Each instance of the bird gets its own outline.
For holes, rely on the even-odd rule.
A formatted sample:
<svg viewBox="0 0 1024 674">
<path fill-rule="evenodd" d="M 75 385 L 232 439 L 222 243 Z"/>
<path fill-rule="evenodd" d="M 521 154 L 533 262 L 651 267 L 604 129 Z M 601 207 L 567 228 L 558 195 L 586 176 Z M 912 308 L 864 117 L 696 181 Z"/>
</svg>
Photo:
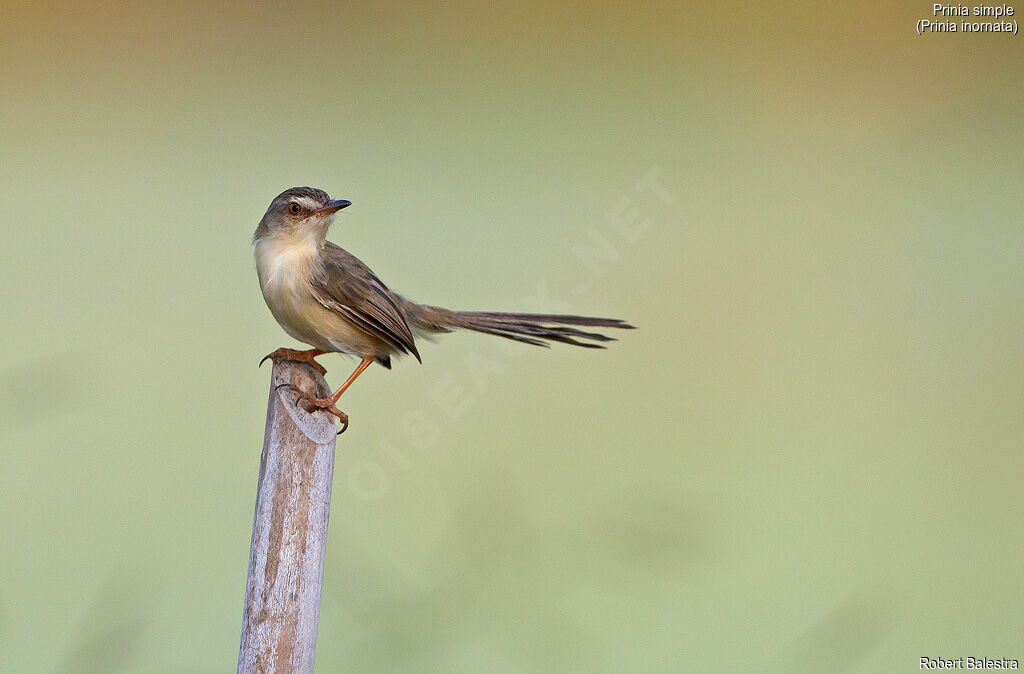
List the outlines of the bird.
<svg viewBox="0 0 1024 674">
<path fill-rule="evenodd" d="M 414 302 L 392 291 L 362 260 L 325 238 L 337 213 L 351 205 L 351 201 L 331 198 L 325 190 L 309 187 L 293 187 L 279 194 L 270 204 L 253 235 L 255 263 L 263 297 L 274 318 L 289 336 L 314 348 L 303 350 L 280 348 L 268 354 L 260 361 L 284 359 L 309 363 L 324 376 L 326 369 L 314 359 L 323 354 L 338 352 L 359 357 L 361 361 L 344 383 L 329 397 L 317 397 L 288 384 L 309 411 L 324 410 L 338 418 L 342 426 L 340 433 L 348 428 L 349 416 L 337 408 L 338 399 L 373 362 L 390 370 L 393 357 L 410 356 L 423 363 L 415 340 L 458 330 L 469 330 L 541 347 L 553 342 L 598 349 L 615 338 L 580 328 L 635 329 L 633 325 L 619 319 L 571 315 L 469 311 L 458 311 Z"/>
</svg>

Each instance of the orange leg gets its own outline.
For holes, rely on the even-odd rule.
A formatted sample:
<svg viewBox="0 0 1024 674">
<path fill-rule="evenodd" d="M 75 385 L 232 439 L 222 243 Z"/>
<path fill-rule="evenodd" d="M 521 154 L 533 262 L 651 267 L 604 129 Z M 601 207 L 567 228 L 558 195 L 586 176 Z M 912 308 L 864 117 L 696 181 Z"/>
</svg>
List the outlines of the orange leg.
<svg viewBox="0 0 1024 674">
<path fill-rule="evenodd" d="M 373 363 L 376 357 L 371 354 L 363 357 L 356 369 L 333 395 L 323 398 L 315 398 L 291 385 L 285 385 L 300 394 L 296 400 L 296 404 L 300 400 L 308 401 L 315 409 L 323 409 L 335 416 L 342 422 L 343 426 L 339 434 L 347 429 L 349 417 L 335 406 L 340 397 L 369 365 Z"/>
<path fill-rule="evenodd" d="M 327 372 L 325 368 L 316 361 L 314 357 L 324 354 L 324 351 L 317 349 L 313 349 L 302 351 L 285 348 L 280 348 L 265 356 L 260 362 L 260 367 L 268 359 L 275 360 L 279 358 L 296 361 L 309 363 L 323 375 Z"/>
</svg>

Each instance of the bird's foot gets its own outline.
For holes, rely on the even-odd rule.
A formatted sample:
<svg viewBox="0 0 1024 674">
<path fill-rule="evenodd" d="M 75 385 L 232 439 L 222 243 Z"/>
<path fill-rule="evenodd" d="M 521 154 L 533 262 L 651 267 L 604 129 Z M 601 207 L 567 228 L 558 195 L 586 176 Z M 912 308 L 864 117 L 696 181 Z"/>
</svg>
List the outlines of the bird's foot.
<svg viewBox="0 0 1024 674">
<path fill-rule="evenodd" d="M 265 356 L 260 362 L 260 367 L 268 359 L 274 360 L 283 359 L 309 363 L 323 375 L 326 375 L 327 370 L 315 360 L 315 357 L 323 354 L 324 352 L 318 349 L 312 349 L 303 351 L 285 348 L 280 348 Z"/>
<path fill-rule="evenodd" d="M 283 383 L 276 388 L 288 388 L 298 394 L 294 404 L 298 405 L 301 400 L 310 404 L 302 407 L 310 413 L 319 409 L 326 411 L 339 419 L 342 425 L 339 435 L 346 430 L 349 424 L 349 419 L 348 415 L 336 407 L 336 399 L 329 397 L 322 398 L 314 397 L 295 386 L 289 383 Z"/>
</svg>

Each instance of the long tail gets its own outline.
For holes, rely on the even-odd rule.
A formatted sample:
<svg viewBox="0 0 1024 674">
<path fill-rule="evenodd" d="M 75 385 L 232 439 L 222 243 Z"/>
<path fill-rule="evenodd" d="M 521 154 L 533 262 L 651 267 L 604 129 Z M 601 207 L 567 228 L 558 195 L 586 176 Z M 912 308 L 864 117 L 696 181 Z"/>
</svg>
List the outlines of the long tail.
<svg viewBox="0 0 1024 674">
<path fill-rule="evenodd" d="M 454 329 L 465 329 L 539 346 L 549 347 L 549 342 L 558 342 L 588 348 L 605 348 L 601 343 L 616 340 L 601 333 L 585 331 L 571 326 L 578 326 L 635 329 L 635 327 L 619 319 L 554 314 L 454 311 L 444 308 L 418 304 L 400 297 L 403 311 L 414 330 L 421 333 L 450 332 Z"/>
</svg>

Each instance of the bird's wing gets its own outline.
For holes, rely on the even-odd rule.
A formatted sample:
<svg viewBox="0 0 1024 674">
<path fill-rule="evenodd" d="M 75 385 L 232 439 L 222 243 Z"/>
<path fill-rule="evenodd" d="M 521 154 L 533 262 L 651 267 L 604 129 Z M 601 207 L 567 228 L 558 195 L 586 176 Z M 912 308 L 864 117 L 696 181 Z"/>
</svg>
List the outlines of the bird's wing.
<svg viewBox="0 0 1024 674">
<path fill-rule="evenodd" d="M 391 292 L 381 280 L 360 260 L 335 244 L 326 242 L 320 258 L 323 264 L 321 273 L 316 274 L 313 281 L 314 296 L 326 308 L 337 313 L 358 328 L 388 344 L 401 353 L 409 353 L 420 360 L 413 336 L 405 316 Z"/>
</svg>

